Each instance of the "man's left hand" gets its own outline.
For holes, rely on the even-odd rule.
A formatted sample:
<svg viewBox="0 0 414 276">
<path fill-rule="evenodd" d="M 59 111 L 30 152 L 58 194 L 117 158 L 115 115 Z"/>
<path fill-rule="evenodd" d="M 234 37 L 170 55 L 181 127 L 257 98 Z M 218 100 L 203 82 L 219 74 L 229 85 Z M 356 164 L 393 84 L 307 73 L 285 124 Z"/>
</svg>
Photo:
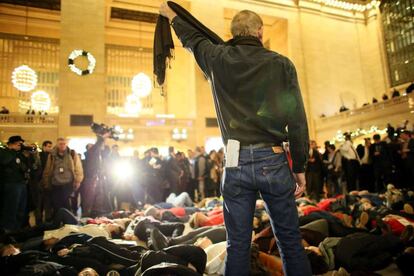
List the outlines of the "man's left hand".
<svg viewBox="0 0 414 276">
<path fill-rule="evenodd" d="M 293 175 L 296 182 L 296 185 L 295 196 L 297 199 L 300 198 L 305 191 L 306 189 L 306 181 L 305 174 L 303 173 L 294 173 Z"/>
</svg>

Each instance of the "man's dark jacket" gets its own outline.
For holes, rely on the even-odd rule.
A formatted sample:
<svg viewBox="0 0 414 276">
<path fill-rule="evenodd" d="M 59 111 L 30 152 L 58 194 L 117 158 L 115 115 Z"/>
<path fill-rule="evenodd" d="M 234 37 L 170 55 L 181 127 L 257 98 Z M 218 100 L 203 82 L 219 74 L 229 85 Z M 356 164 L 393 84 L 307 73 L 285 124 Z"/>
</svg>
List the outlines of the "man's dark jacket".
<svg viewBox="0 0 414 276">
<path fill-rule="evenodd" d="M 26 174 L 29 170 L 28 162 L 27 158 L 23 155 L 21 151 L 16 151 L 6 148 L 0 148 L 0 184 L 5 183 L 27 183 Z"/>
<path fill-rule="evenodd" d="M 242 145 L 269 143 L 279 145 L 284 141 L 289 141 L 294 173 L 304 172 L 308 153 L 308 130 L 306 116 L 294 65 L 288 58 L 264 48 L 259 39 L 254 37 L 237 37 L 224 44 L 214 44 L 204 34 L 177 15 L 172 21 L 172 25 L 178 37 L 186 48 L 192 51 L 199 66 L 211 83 L 219 124 L 225 145 L 229 139 L 235 139 L 240 141 Z"/>
</svg>

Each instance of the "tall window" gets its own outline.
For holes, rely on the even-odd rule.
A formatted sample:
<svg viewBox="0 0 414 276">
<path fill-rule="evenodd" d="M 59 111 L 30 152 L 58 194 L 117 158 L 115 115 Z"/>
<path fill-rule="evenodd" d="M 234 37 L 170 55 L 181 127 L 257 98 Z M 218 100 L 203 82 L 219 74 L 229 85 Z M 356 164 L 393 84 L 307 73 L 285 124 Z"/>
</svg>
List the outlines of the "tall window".
<svg viewBox="0 0 414 276">
<path fill-rule="evenodd" d="M 414 80 L 414 0 L 384 0 L 379 8 L 381 8 L 384 31 L 386 48 L 388 59 L 391 82 L 392 86 L 406 83 Z"/>
<path fill-rule="evenodd" d="M 106 84 L 107 113 L 112 114 L 119 115 L 123 113 L 126 97 L 132 93 L 131 86 L 132 77 L 141 72 L 153 79 L 152 67 L 153 59 L 152 49 L 145 48 L 111 45 L 106 45 Z M 160 88 L 154 87 L 150 95 L 142 100 L 142 109 L 139 115 L 145 115 L 152 116 L 157 110 L 157 106 L 159 106 L 163 100 L 160 96 Z"/>
<path fill-rule="evenodd" d="M 19 101 L 19 109 L 22 113 L 30 107 L 30 98 L 33 92 L 39 90 L 43 90 L 49 94 L 52 102 L 52 109 L 48 112 L 57 112 L 56 104 L 57 100 L 59 81 L 59 40 L 53 39 L 48 39 L 33 37 L 26 39 L 22 36 L 6 34 L 0 33 L 0 98 L 17 98 Z M 31 92 L 20 92 L 11 84 L 11 76 L 14 68 L 23 64 L 26 64 L 36 71 L 38 78 L 38 83 L 36 88 Z"/>
</svg>

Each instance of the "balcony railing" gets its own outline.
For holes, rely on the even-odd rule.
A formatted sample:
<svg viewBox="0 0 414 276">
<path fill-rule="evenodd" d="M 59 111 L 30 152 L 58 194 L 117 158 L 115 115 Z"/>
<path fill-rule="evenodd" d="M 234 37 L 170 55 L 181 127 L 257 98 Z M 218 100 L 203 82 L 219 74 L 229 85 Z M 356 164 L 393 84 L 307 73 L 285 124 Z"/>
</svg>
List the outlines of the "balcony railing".
<svg viewBox="0 0 414 276">
<path fill-rule="evenodd" d="M 5 126 L 19 126 L 42 125 L 53 126 L 57 125 L 58 119 L 58 117 L 54 115 L 36 115 L 14 114 L 0 114 L 0 125 Z"/>
<path fill-rule="evenodd" d="M 191 119 L 187 119 L 171 118 L 173 119 L 165 118 L 141 118 L 143 117 L 136 118 L 120 117 L 113 115 L 108 115 L 105 120 L 108 125 L 114 125 L 129 126 L 133 126 L 136 128 L 143 128 L 172 127 L 176 127 L 189 128 L 194 127 L 195 121 Z"/>
<path fill-rule="evenodd" d="M 336 135 L 337 131 L 343 131 L 341 132 L 352 131 L 358 129 L 368 129 L 373 126 L 381 128 L 385 128 L 388 122 L 396 127 L 408 119 L 411 125 L 414 121 L 414 95 L 410 94 L 391 99 L 344 112 L 328 117 L 318 118 L 314 120 L 314 125 L 316 133 L 316 137 L 319 142 L 322 141 L 329 140 Z"/>
<path fill-rule="evenodd" d="M 390 108 L 396 106 L 402 106 L 406 109 L 414 110 L 414 96 L 406 95 L 394 98 L 385 101 L 372 104 L 359 108 L 338 113 L 334 115 L 325 117 L 318 118 L 316 121 L 317 123 L 332 122 L 332 121 L 345 119 L 360 115 L 367 114 L 365 113 L 375 112 Z"/>
</svg>

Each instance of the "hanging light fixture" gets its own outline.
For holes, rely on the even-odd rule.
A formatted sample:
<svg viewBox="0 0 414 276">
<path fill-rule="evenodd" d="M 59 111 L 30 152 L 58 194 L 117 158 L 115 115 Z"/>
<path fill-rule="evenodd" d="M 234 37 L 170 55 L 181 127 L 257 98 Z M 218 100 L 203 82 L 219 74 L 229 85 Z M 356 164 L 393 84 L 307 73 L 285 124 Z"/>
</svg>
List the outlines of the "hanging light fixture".
<svg viewBox="0 0 414 276">
<path fill-rule="evenodd" d="M 124 106 L 125 110 L 128 115 L 136 115 L 140 112 L 142 108 L 142 104 L 138 96 L 132 94 L 128 96 Z"/>
<path fill-rule="evenodd" d="M 15 68 L 12 73 L 12 83 L 14 87 L 20 91 L 24 92 L 28 92 L 32 90 L 36 87 L 38 79 L 35 71 L 27 65 L 23 64 Z M 26 2 L 26 9 L 25 32 L 25 40 L 28 40 L 27 30 L 28 28 L 28 6 Z"/>
<path fill-rule="evenodd" d="M 32 90 L 36 87 L 38 78 L 36 72 L 27 65 L 22 65 L 17 67 L 13 70 L 12 75 L 12 83 L 14 87 L 20 91 L 27 92 L 31 91 Z"/>
<path fill-rule="evenodd" d="M 31 105 L 33 109 L 34 110 L 43 111 L 47 111 L 50 109 L 51 105 L 51 101 L 50 97 L 48 93 L 42 90 L 37 90 L 39 91 L 34 92 L 31 97 Z"/>
<path fill-rule="evenodd" d="M 132 87 L 132 92 L 138 96 L 138 97 L 143 98 L 147 97 L 150 95 L 152 88 L 152 83 L 150 78 L 144 73 L 139 73 L 133 77 L 131 85 Z"/>
<path fill-rule="evenodd" d="M 152 82 L 150 78 L 147 74 L 141 72 L 134 76 L 131 83 L 131 87 L 133 94 L 137 95 L 140 98 L 144 98 L 149 96 L 152 90 Z M 141 71 L 144 66 L 143 65 L 144 52 L 143 43 L 141 39 L 142 35 L 141 28 L 141 22 L 139 21 L 138 31 L 139 37 L 139 65 L 141 69 Z"/>
</svg>

